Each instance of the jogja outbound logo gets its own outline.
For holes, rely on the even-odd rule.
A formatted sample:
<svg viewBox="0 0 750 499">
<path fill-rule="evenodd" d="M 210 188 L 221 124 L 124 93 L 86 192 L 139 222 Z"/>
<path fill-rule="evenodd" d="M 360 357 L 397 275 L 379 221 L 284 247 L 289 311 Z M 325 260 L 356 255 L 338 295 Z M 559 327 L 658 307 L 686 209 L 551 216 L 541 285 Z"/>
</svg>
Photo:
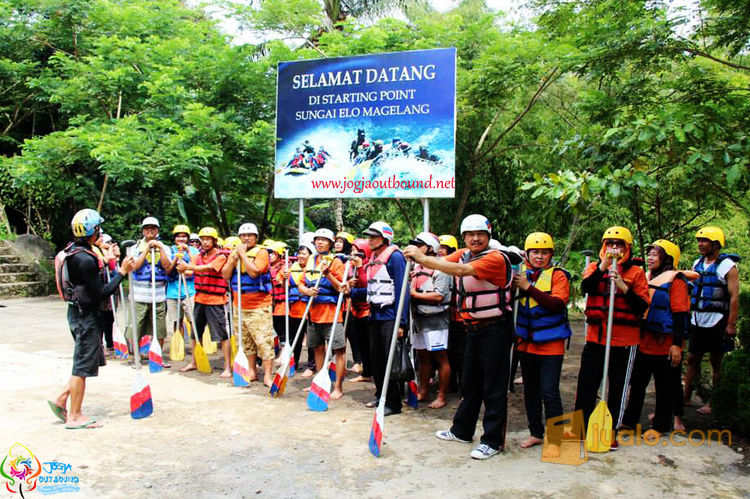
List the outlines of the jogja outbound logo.
<svg viewBox="0 0 750 499">
<path fill-rule="evenodd" d="M 80 492 L 78 484 L 79 478 L 73 474 L 67 475 L 72 468 L 71 464 L 53 461 L 41 463 L 29 448 L 19 443 L 15 443 L 10 449 L 0 465 L 0 474 L 5 480 L 6 489 L 12 493 L 17 493 L 25 499 L 24 493 L 36 490 L 44 495 L 63 493 Z"/>
<path fill-rule="evenodd" d="M 5 485 L 7 490 L 12 493 L 19 493 L 23 499 L 24 491 L 29 492 L 35 490 L 37 486 L 37 478 L 41 473 L 42 469 L 41 464 L 36 456 L 26 447 L 19 443 L 15 443 L 11 447 L 7 454 L 0 465 L 0 472 L 6 481 Z"/>
</svg>

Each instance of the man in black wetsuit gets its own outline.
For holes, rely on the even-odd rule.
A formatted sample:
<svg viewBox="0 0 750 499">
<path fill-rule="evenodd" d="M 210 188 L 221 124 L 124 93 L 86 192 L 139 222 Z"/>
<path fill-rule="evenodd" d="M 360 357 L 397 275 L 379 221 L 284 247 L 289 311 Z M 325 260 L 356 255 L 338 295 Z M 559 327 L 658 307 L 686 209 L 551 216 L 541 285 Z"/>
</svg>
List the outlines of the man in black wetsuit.
<svg viewBox="0 0 750 499">
<path fill-rule="evenodd" d="M 76 213 L 71 223 L 72 231 L 75 238 L 57 258 L 60 264 L 56 274 L 60 294 L 68 304 L 68 320 L 71 333 L 74 339 L 73 369 L 70 379 L 59 395 L 53 400 L 48 402 L 56 416 L 64 422 L 67 429 L 95 428 L 102 425 L 95 420 L 82 414 L 81 409 L 87 377 L 97 376 L 99 367 L 106 364 L 100 335 L 101 327 L 100 304 L 116 291 L 124 276 L 133 269 L 133 257 L 125 258 L 118 273 L 109 283 L 105 284 L 104 274 L 106 270 L 101 259 L 92 249 L 92 245 L 99 238 L 100 224 L 104 221 L 95 210 L 85 209 Z M 70 411 L 66 412 L 67 397 L 71 398 Z"/>
</svg>

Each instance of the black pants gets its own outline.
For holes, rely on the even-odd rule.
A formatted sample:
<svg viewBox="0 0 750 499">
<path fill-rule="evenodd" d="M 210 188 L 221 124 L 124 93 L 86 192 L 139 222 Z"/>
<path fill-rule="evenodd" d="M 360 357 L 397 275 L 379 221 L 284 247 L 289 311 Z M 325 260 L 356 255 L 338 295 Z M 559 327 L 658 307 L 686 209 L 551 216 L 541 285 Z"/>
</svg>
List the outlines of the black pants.
<svg viewBox="0 0 750 499">
<path fill-rule="evenodd" d="M 110 349 L 114 348 L 113 339 L 113 332 L 114 316 L 112 311 L 108 310 L 101 310 L 100 313 L 100 317 L 102 324 L 102 333 L 106 347 Z"/>
<path fill-rule="evenodd" d="M 480 441 L 494 449 L 504 449 L 507 424 L 507 390 L 508 384 L 512 326 L 505 319 L 479 329 L 469 328 L 467 332 L 461 387 L 463 397 L 454 416 L 451 432 L 461 439 L 469 440 L 473 437 L 482 404 L 484 404 L 483 433 Z"/>
<path fill-rule="evenodd" d="M 561 371 L 564 355 L 540 355 L 517 351 L 516 353 L 520 360 L 521 370 L 524 382 L 524 402 L 531 436 L 544 439 L 545 427 L 542 416 L 542 407 L 544 407 L 544 415 L 546 419 L 554 418 L 563 414 L 562 402 L 559 387 Z M 559 445 L 561 438 L 560 434 L 548 435 L 549 442 Z"/>
<path fill-rule="evenodd" d="M 286 319 L 285 315 L 273 315 L 273 324 L 274 330 L 278 336 L 281 347 L 283 348 L 283 346 L 286 341 Z M 297 330 L 292 330 L 291 321 L 290 317 L 290 335 L 294 335 Z"/>
<path fill-rule="evenodd" d="M 653 374 L 656 394 L 656 402 L 652 427 L 661 434 L 671 431 L 671 421 L 672 417 L 675 386 L 673 376 L 673 369 L 668 355 L 653 355 L 645 354 L 639 351 L 636 355 L 630 385 L 630 394 L 628 404 L 623 417 L 623 425 L 635 429 L 640 420 L 647 387 Z"/>
<path fill-rule="evenodd" d="M 99 367 L 106 365 L 101 338 L 102 325 L 100 311 L 95 309 L 80 309 L 76 306 L 68 305 L 68 321 L 71 334 L 74 340 L 74 347 L 72 375 L 82 377 L 94 377 L 98 375 Z"/>
<path fill-rule="evenodd" d="M 350 318 L 349 328 L 352 329 L 357 338 L 357 344 L 359 348 L 359 355 L 362 366 L 362 377 L 372 377 L 372 364 L 370 356 L 369 324 L 368 317 L 359 318 L 351 317 Z"/>
<path fill-rule="evenodd" d="M 582 410 L 584 415 L 584 426 L 588 428 L 588 420 L 595 407 L 597 400 L 597 395 L 603 377 L 605 346 L 594 342 L 587 342 L 583 349 L 578 377 L 575 405 L 575 410 Z M 637 346 L 611 346 L 610 360 L 608 372 L 609 380 L 607 402 L 608 408 L 612 416 L 614 430 L 622 423 L 625 402 L 626 393 L 625 388 L 629 385 L 632 366 Z"/>
<path fill-rule="evenodd" d="M 302 347 L 303 342 L 306 329 L 306 327 L 303 327 L 298 338 L 295 346 L 293 352 L 296 366 L 300 366 Z M 294 338 L 295 334 L 296 334 L 301 322 L 301 318 L 296 318 L 289 316 L 290 345 Z M 296 367 L 297 371 L 300 367 Z"/>
<path fill-rule="evenodd" d="M 394 320 L 386 321 L 380 321 L 376 320 L 369 323 L 370 356 L 372 363 L 371 367 L 376 387 L 376 398 L 380 398 L 383 388 L 386 366 L 391 344 L 394 324 Z M 395 413 L 401 412 L 402 404 L 402 384 L 391 380 L 386 388 L 386 401 L 385 405 Z"/>
<path fill-rule="evenodd" d="M 356 328 L 354 324 L 355 319 L 350 313 L 349 321 L 345 333 L 346 339 L 348 340 L 351 351 L 354 364 L 362 364 L 361 353 L 361 348 L 359 342 L 359 337 L 356 331 Z"/>
<path fill-rule="evenodd" d="M 457 322 L 451 321 L 449 329 L 448 356 L 451 372 L 450 391 L 461 393 L 461 384 L 467 332 L 465 326 L 462 322 Z"/>
</svg>

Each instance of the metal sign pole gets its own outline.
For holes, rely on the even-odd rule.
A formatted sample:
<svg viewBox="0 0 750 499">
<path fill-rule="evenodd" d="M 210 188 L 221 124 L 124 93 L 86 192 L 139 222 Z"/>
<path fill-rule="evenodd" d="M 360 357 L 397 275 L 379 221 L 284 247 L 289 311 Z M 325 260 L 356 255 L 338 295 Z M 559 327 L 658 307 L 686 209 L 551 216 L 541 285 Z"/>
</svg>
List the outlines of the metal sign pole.
<svg viewBox="0 0 750 499">
<path fill-rule="evenodd" d="M 423 231 L 429 232 L 430 228 L 429 220 L 430 216 L 429 205 L 429 199 L 425 198 L 423 200 Z"/>
<path fill-rule="evenodd" d="M 298 232 L 299 230 L 298 237 L 298 244 L 302 244 L 301 243 L 302 236 L 304 232 L 304 199 L 299 199 L 298 212 Z"/>
</svg>

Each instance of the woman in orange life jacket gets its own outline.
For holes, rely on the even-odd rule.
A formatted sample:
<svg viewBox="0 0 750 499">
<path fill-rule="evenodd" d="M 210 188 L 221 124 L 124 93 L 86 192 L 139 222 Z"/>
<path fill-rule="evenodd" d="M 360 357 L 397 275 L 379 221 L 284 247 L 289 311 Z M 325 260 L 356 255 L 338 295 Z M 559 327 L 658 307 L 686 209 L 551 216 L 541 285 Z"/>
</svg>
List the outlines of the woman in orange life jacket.
<svg viewBox="0 0 750 499">
<path fill-rule="evenodd" d="M 351 263 L 354 267 L 354 272 L 348 282 L 348 289 L 350 294 L 351 306 L 350 328 L 356 337 L 362 366 L 361 373 L 349 381 L 354 382 L 372 382 L 372 368 L 370 356 L 369 337 L 369 326 L 370 308 L 367 298 L 367 274 L 366 265 L 370 258 L 371 252 L 367 239 L 356 239 L 352 242 L 351 253 L 353 258 Z"/>
<path fill-rule="evenodd" d="M 452 428 L 438 432 L 434 435 L 442 440 L 471 443 L 482 405 L 484 405 L 483 433 L 480 443 L 470 454 L 471 459 L 487 460 L 500 452 L 505 447 L 507 420 L 507 393 L 512 332 L 511 310 L 507 300 L 510 289 L 511 267 L 509 259 L 503 252 L 490 249 L 491 225 L 488 219 L 482 215 L 474 214 L 466 217 L 461 223 L 461 234 L 466 247 L 442 259 L 425 255 L 415 246 L 408 246 L 403 254 L 428 268 L 435 269 L 458 277 L 460 314 L 467 327 L 464 369 L 461 389 L 463 397 L 454 416 Z"/>
<path fill-rule="evenodd" d="M 653 374 L 656 393 L 656 403 L 652 426 L 654 432 L 665 433 L 670 431 L 672 413 L 681 413 L 681 407 L 674 407 L 676 401 L 681 400 L 682 390 L 680 379 L 683 344 L 689 318 L 690 300 L 687 282 L 693 275 L 676 271 L 680 256 L 680 248 L 668 240 L 658 240 L 647 248 L 648 274 L 651 302 L 643 324 L 643 332 L 633 368 L 628 405 L 623 418 L 623 428 L 636 429 L 639 424 L 647 387 Z M 676 425 L 682 425 L 681 419 L 675 416 Z M 650 433 L 649 438 L 658 438 L 658 434 Z"/>
<path fill-rule="evenodd" d="M 268 253 L 270 265 L 269 269 L 272 286 L 273 308 L 273 327 L 282 345 L 286 342 L 286 300 L 284 280 L 282 271 L 285 265 L 285 260 L 286 244 L 278 241 L 272 241 L 266 249 Z"/>
<path fill-rule="evenodd" d="M 513 276 L 513 285 L 519 290 L 516 334 L 519 338 L 517 347 L 524 384 L 524 400 L 531 436 L 519 445 L 524 449 L 544 443 L 545 424 L 542 419 L 542 405 L 546 420 L 562 415 L 563 411 L 559 386 L 566 341 L 572 335 L 567 316 L 567 305 L 570 293 L 570 277 L 567 271 L 550 263 L 554 254 L 554 243 L 551 236 L 542 232 L 533 232 L 526 238 L 525 249 L 527 256 L 527 267 Z M 560 432 L 550 432 L 543 457 L 559 457 L 561 440 Z"/>
<path fill-rule="evenodd" d="M 296 253 L 296 259 L 293 263 L 290 257 L 290 268 L 287 269 L 283 267 L 279 273 L 283 279 L 289 279 L 289 319 L 290 343 L 294 340 L 294 336 L 299 328 L 306 308 L 309 297 L 302 295 L 299 291 L 298 285 L 304 278 L 304 273 L 307 263 L 309 257 L 314 256 L 316 253 L 313 243 L 302 241 Z M 294 357 L 297 370 L 302 365 L 301 360 L 302 345 L 306 329 L 304 325 L 300 331 L 300 335 L 294 348 Z M 310 359 L 314 356 L 309 355 Z"/>
<path fill-rule="evenodd" d="M 626 227 L 614 226 L 606 230 L 603 235 L 599 261 L 591 263 L 584 272 L 581 291 L 588 294 L 585 313 L 587 326 L 586 342 L 581 356 L 575 404 L 575 410 L 583 410 L 585 427 L 597 401 L 597 394 L 604 374 L 609 376 L 607 405 L 613 417 L 613 430 L 619 427 L 622 422 L 627 387 L 629 383 L 637 346 L 640 341 L 640 319 L 649 305 L 648 284 L 644 270 L 631 258 L 632 234 Z M 607 374 L 603 373 L 610 294 L 610 280 L 614 280 L 616 287 L 609 368 Z M 618 445 L 614 431 L 612 431 L 611 450 L 616 450 Z M 612 269 L 612 261 L 616 262 L 616 268 Z"/>
</svg>

